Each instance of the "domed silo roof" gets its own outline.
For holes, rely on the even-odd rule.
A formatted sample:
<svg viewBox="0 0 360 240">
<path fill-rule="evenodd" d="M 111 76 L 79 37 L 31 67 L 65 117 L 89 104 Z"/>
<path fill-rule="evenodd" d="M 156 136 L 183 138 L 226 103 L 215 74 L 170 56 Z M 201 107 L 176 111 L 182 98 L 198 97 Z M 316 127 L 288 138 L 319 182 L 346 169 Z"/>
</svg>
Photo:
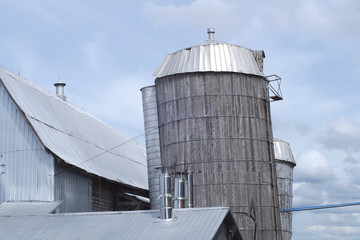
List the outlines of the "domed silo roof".
<svg viewBox="0 0 360 240">
<path fill-rule="evenodd" d="M 294 164 L 295 167 L 296 163 L 291 150 L 289 143 L 283 140 L 275 138 L 273 138 L 274 147 L 274 151 L 275 159 L 277 160 L 284 161 Z"/>
<path fill-rule="evenodd" d="M 159 78 L 170 75 L 183 73 L 202 72 L 232 72 L 249 74 L 261 76 L 264 76 L 263 71 L 263 66 L 262 62 L 265 57 L 264 51 L 261 50 L 257 51 L 236 45 L 219 42 L 213 39 L 214 31 L 213 27 L 208 29 L 209 38 L 208 40 L 200 44 L 180 50 L 171 54 L 167 54 L 153 75 L 154 77 Z"/>
</svg>

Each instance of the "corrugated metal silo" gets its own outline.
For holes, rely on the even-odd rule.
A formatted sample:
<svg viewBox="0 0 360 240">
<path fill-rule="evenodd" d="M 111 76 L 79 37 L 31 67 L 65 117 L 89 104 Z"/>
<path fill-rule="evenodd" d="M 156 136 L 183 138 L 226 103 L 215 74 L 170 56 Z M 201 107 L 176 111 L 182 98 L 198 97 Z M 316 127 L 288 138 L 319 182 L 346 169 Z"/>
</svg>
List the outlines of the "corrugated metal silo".
<svg viewBox="0 0 360 240">
<path fill-rule="evenodd" d="M 292 209 L 293 187 L 293 169 L 296 165 L 289 143 L 279 139 L 274 138 L 274 148 L 276 164 L 277 177 L 278 187 L 279 201 L 279 205 L 280 209 Z M 282 212 L 280 213 L 282 232 L 283 240 L 290 240 L 292 235 L 292 212 Z"/>
<path fill-rule="evenodd" d="M 194 207 L 225 206 L 230 206 L 244 239 L 281 239 L 280 228 L 280 216 L 278 202 L 276 174 L 273 153 L 268 84 L 262 70 L 263 51 L 253 51 L 243 47 L 217 42 L 212 39 L 213 29 L 209 30 L 210 39 L 202 44 L 187 48 L 166 56 L 155 73 L 161 156 L 162 166 L 177 172 L 189 170 L 194 172 Z"/>
<path fill-rule="evenodd" d="M 161 167 L 160 145 L 158 123 L 158 117 L 156 97 L 156 91 L 155 86 L 149 86 L 141 89 L 142 94 L 143 106 L 144 123 L 146 144 L 147 156 L 148 176 L 149 186 L 150 208 L 153 209 L 160 209 L 160 201 L 159 197 L 160 193 L 160 185 L 159 176 L 160 170 L 157 168 Z"/>
</svg>

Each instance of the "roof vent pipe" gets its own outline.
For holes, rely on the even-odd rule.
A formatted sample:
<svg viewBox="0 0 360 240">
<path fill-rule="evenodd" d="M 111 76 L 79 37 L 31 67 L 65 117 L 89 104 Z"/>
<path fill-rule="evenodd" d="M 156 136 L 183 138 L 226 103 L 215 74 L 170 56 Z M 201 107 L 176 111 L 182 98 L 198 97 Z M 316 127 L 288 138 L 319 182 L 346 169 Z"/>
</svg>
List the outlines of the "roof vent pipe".
<svg viewBox="0 0 360 240">
<path fill-rule="evenodd" d="M 66 101 L 66 96 L 64 94 L 64 88 L 66 84 L 67 83 L 62 82 L 61 78 L 59 76 L 59 78 L 58 82 L 53 85 L 56 87 L 56 93 L 57 97 L 58 97 L 63 100 Z"/>
<path fill-rule="evenodd" d="M 178 190 L 179 194 L 178 199 L 178 207 L 181 208 L 185 208 L 185 182 L 182 176 L 181 177 L 178 182 Z"/>
<path fill-rule="evenodd" d="M 172 204 L 171 185 L 171 177 L 167 171 L 166 172 L 161 174 L 160 177 L 160 194 L 161 192 L 160 199 L 160 218 L 163 219 L 171 219 L 172 217 Z"/>
<path fill-rule="evenodd" d="M 209 28 L 208 27 L 207 32 L 209 36 L 209 40 L 211 41 L 215 40 L 214 39 L 215 28 Z"/>
<path fill-rule="evenodd" d="M 179 178 L 175 178 L 174 194 L 173 204 L 173 208 L 176 209 L 180 208 L 179 207 L 178 201 L 179 195 Z"/>
<path fill-rule="evenodd" d="M 190 171 L 189 170 L 187 177 L 187 192 L 188 204 L 188 208 L 192 208 L 194 207 L 193 192 L 193 173 Z"/>
</svg>

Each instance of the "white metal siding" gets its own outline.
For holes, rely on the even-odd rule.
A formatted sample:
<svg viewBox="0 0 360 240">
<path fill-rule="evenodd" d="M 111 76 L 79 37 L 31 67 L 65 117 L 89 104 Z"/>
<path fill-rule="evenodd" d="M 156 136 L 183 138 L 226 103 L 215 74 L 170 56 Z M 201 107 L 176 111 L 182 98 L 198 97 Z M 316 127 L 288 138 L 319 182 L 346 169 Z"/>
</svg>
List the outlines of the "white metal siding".
<svg viewBox="0 0 360 240">
<path fill-rule="evenodd" d="M 54 183 L 53 179 L 54 169 L 54 160 L 51 154 L 46 151 L 15 104 L 9 96 L 1 82 L 0 85 L 0 187 L 0 203 L 6 201 L 27 201 L 31 200 L 48 201 L 54 200 Z"/>
</svg>

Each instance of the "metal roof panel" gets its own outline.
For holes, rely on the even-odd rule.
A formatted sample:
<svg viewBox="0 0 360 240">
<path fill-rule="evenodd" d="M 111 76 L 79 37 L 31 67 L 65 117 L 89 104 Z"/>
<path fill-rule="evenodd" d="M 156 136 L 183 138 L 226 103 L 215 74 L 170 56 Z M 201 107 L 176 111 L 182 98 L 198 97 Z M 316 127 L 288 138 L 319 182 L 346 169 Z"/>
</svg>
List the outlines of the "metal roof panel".
<svg viewBox="0 0 360 240">
<path fill-rule="evenodd" d="M 292 153 L 291 148 L 288 142 L 285 141 L 280 139 L 274 138 L 273 142 L 274 148 L 275 159 L 278 160 L 285 161 L 293 164 L 296 165 L 296 163 Z"/>
<path fill-rule="evenodd" d="M 176 209 L 173 210 L 174 219 L 164 220 L 159 219 L 159 211 L 154 210 L 146 211 L 114 212 L 88 213 L 56 214 L 41 216 L 30 216 L 0 217 L 0 239 L 24 239 L 33 240 L 50 239 L 54 240 L 59 239 L 150 239 L 161 239 L 184 240 L 188 239 L 207 240 L 213 239 L 218 230 L 225 219 L 230 213 L 229 208 L 222 207 L 210 208 Z"/>
<path fill-rule="evenodd" d="M 30 123 L 46 148 L 66 162 L 93 174 L 115 181 L 142 189 L 148 189 L 147 171 L 147 167 L 145 151 L 142 146 L 84 111 L 48 92 L 32 84 L 25 79 L 9 71 L 4 68 L 0 67 L 0 78 L 8 92 Z"/>
<path fill-rule="evenodd" d="M 161 63 L 153 75 L 157 78 L 175 74 L 195 72 L 204 72 L 208 71 L 219 72 L 234 72 L 264 76 L 263 72 L 259 67 L 252 50 L 240 46 L 213 41 L 207 41 L 202 44 L 196 45 L 189 48 L 185 48 L 174 53 L 166 55 Z"/>
<path fill-rule="evenodd" d="M 0 206 L 0 217 L 3 216 L 16 216 L 37 215 L 44 215 L 48 214 L 52 212 L 61 205 L 62 201 L 23 201 L 19 202 L 3 202 Z"/>
</svg>

